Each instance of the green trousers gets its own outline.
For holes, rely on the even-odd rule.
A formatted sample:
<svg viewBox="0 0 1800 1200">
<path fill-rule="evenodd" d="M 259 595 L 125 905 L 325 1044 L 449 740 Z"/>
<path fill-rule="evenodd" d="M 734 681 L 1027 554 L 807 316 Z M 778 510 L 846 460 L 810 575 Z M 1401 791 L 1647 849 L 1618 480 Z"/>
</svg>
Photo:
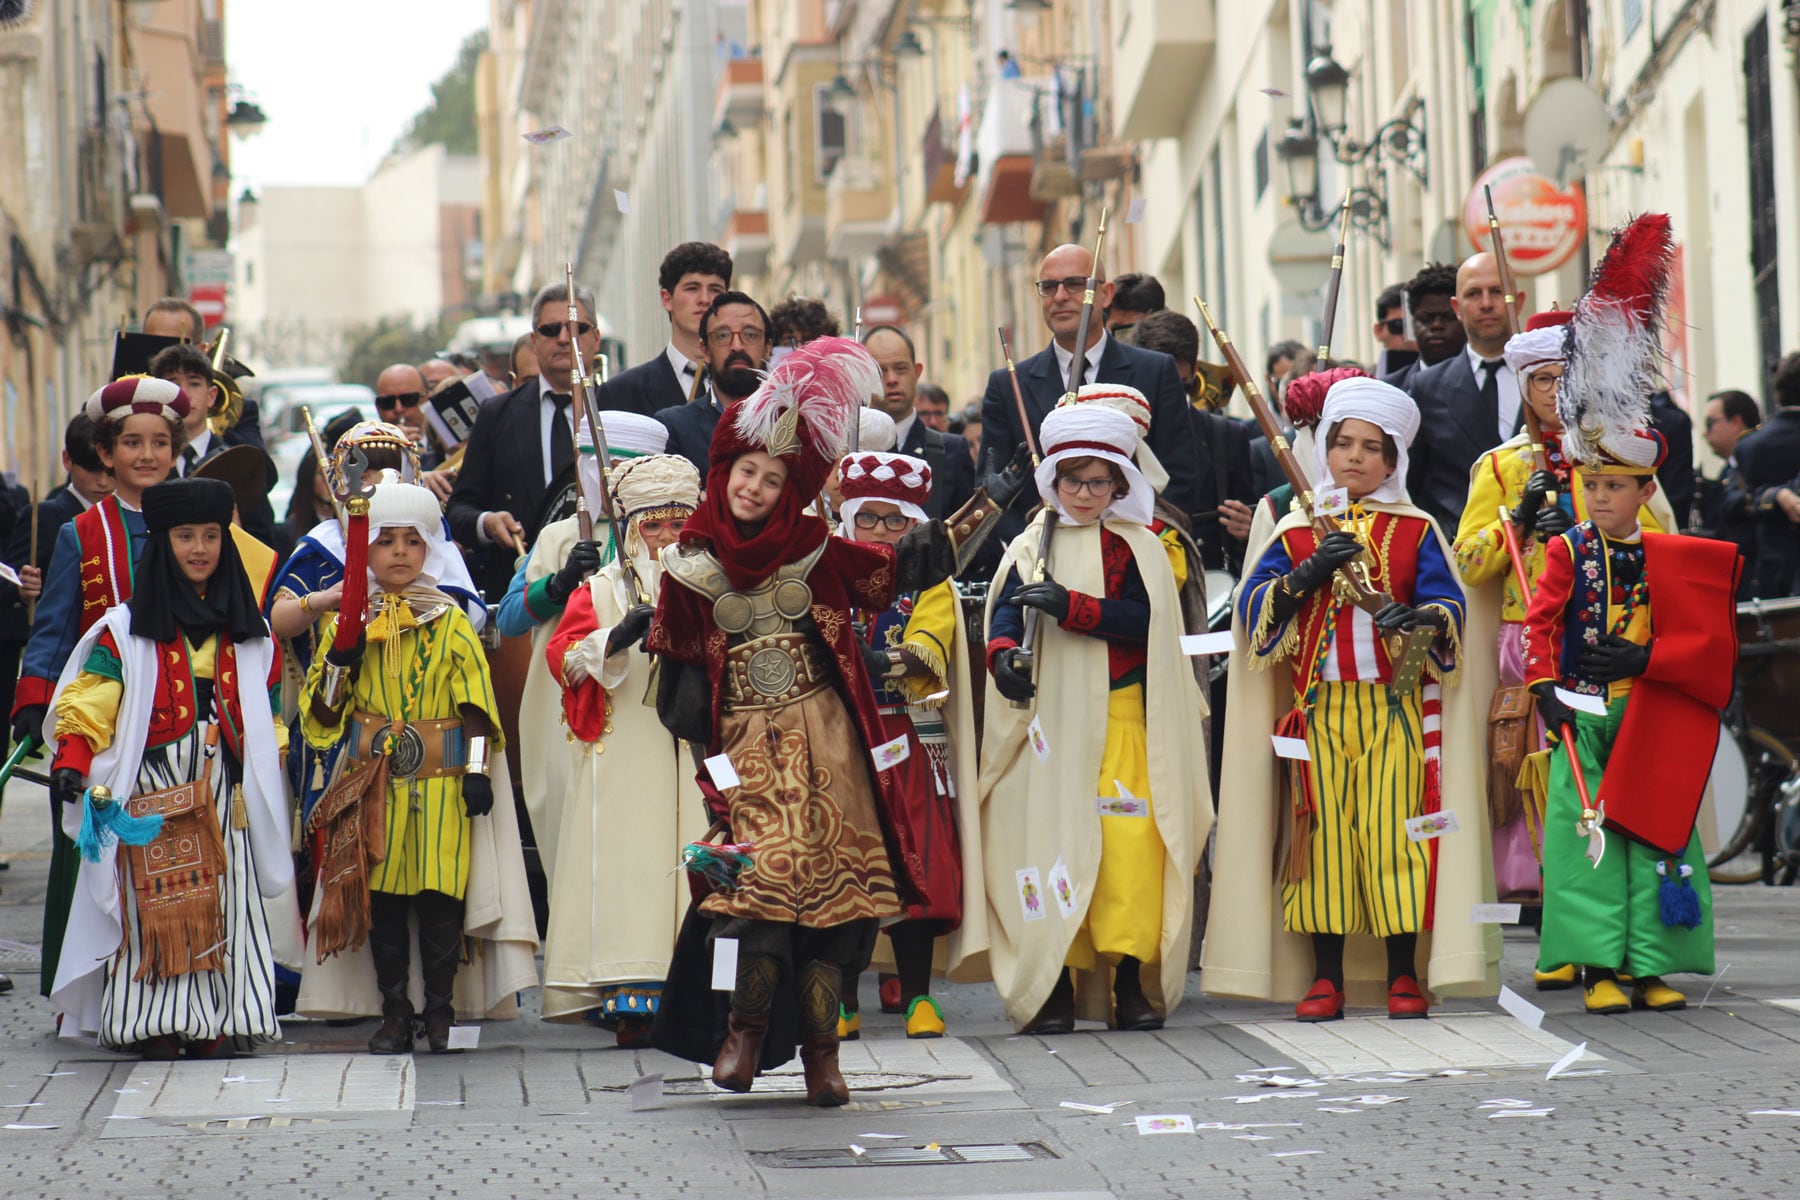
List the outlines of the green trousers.
<svg viewBox="0 0 1800 1200">
<path fill-rule="evenodd" d="M 1684 972 L 1710 974 L 1714 971 L 1713 911 L 1707 869 L 1697 834 L 1692 834 L 1680 861 L 1694 868 L 1688 882 L 1698 894 L 1702 923 L 1692 930 L 1664 925 L 1660 915 L 1658 862 L 1669 862 L 1665 855 L 1608 830 L 1602 859 L 1597 867 L 1586 859 L 1587 838 L 1575 830 L 1582 811 L 1567 753 L 1559 746 L 1552 752 L 1543 854 L 1544 898 L 1538 969 L 1549 970 L 1571 963 L 1619 970 L 1640 977 Z M 1611 700 L 1605 717 L 1576 713 L 1576 744 L 1588 786 L 1598 789 L 1629 698 Z"/>
</svg>

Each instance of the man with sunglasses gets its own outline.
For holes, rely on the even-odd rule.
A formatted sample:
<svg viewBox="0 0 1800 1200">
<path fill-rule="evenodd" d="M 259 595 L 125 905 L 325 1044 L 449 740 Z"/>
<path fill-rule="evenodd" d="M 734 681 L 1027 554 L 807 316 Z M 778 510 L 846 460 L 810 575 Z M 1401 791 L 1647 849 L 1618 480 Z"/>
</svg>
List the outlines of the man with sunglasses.
<svg viewBox="0 0 1800 1200">
<path fill-rule="evenodd" d="M 700 333 L 700 321 L 715 299 L 731 287 L 733 260 L 724 249 L 707 242 L 686 242 L 670 250 L 661 263 L 659 274 L 660 301 L 670 320 L 670 339 L 663 352 L 612 377 L 599 393 L 601 410 L 625 410 L 649 416 L 685 404 L 696 395 L 697 373 L 708 355 Z"/>
<path fill-rule="evenodd" d="M 770 318 L 757 301 L 744 292 L 724 291 L 715 296 L 696 326 L 704 351 L 705 377 L 693 402 L 660 410 L 654 415 L 669 431 L 667 453 L 685 456 L 705 478 L 714 430 L 725 407 L 752 394 L 760 384 L 770 349 L 768 334 Z"/>
<path fill-rule="evenodd" d="M 1186 401 L 1174 360 L 1167 354 L 1139 349 L 1109 336 L 1100 317 L 1114 301 L 1115 285 L 1104 280 L 1104 265 L 1096 271 L 1091 250 L 1067 243 L 1052 250 L 1041 262 L 1035 282 L 1043 319 L 1053 339 L 1049 347 L 1015 364 L 1032 435 L 1070 387 L 1070 364 L 1074 359 L 1088 273 L 1094 270 L 1101 278 L 1095 294 L 1095 312 L 1088 328 L 1088 344 L 1082 349 L 1080 382 L 1128 385 L 1143 393 L 1151 401 L 1151 424 L 1145 440 L 1170 475 L 1163 497 L 1183 513 L 1198 508 L 1198 466 Z M 1000 462 L 1008 462 L 1024 439 L 1006 369 L 992 371 L 982 403 L 982 462 L 998 451 Z M 1022 493 L 1003 518 L 994 543 L 1003 545 L 1023 529 L 1028 500 Z"/>
<path fill-rule="evenodd" d="M 1407 334 L 1404 310 L 1405 293 L 1403 284 L 1394 284 L 1383 290 L 1376 300 L 1377 319 L 1372 330 L 1378 350 L 1375 373 L 1379 379 L 1401 370 L 1419 358 L 1418 346 Z"/>
<path fill-rule="evenodd" d="M 375 404 L 379 420 L 392 424 L 406 431 L 421 448 L 421 467 L 435 466 L 441 459 L 441 451 L 426 436 L 425 401 L 433 387 L 422 368 L 397 362 L 380 372 L 375 385 Z M 432 491 L 441 503 L 447 501 L 453 489 L 454 479 L 449 473 L 436 470 L 424 470 L 417 482 Z"/>
<path fill-rule="evenodd" d="M 499 603 L 511 580 L 517 559 L 529 548 L 537 533 L 535 525 L 552 480 L 574 461 L 574 405 L 569 389 L 577 342 L 584 362 L 592 367 L 600 346 L 592 292 L 576 285 L 577 321 L 568 322 L 568 293 L 563 283 L 543 286 L 532 301 L 532 347 L 541 375 L 484 404 L 476 422 L 446 510 L 455 539 L 473 551 L 472 574 L 489 602 Z"/>
</svg>

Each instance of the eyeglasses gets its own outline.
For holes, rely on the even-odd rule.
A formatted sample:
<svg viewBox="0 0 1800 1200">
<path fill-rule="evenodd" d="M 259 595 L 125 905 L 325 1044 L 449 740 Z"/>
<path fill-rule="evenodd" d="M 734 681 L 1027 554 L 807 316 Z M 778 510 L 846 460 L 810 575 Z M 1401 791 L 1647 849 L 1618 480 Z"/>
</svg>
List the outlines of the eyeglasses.
<svg viewBox="0 0 1800 1200">
<path fill-rule="evenodd" d="M 424 399 L 424 394 L 420 392 L 409 392 L 384 395 L 378 395 L 375 399 L 376 408 L 381 411 L 390 411 L 400 407 L 411 409 L 417 408 Z"/>
<path fill-rule="evenodd" d="M 1560 383 L 1562 377 L 1558 375 L 1543 374 L 1531 374 L 1529 381 L 1532 390 L 1543 393 L 1554 391 Z"/>
<path fill-rule="evenodd" d="M 761 346 L 764 342 L 766 335 L 764 330 L 752 327 L 741 330 L 733 330 L 722 328 L 708 330 L 707 340 L 713 347 L 722 348 L 729 346 L 734 337 L 738 339 L 748 348 Z"/>
<path fill-rule="evenodd" d="M 1036 290 L 1041 297 L 1048 298 L 1053 297 L 1059 289 L 1064 290 L 1073 295 L 1084 293 L 1088 283 L 1088 278 L 1084 276 L 1070 276 L 1059 280 L 1046 280 L 1042 279 L 1035 281 Z"/>
<path fill-rule="evenodd" d="M 1392 318 L 1382 322 L 1386 333 L 1391 336 L 1398 337 L 1404 335 L 1405 323 L 1404 318 Z"/>
<path fill-rule="evenodd" d="M 880 515 L 865 511 L 858 511 L 854 516 L 854 522 L 857 528 L 865 530 L 873 530 L 879 525 L 891 532 L 904 532 L 913 519 L 901 513 L 885 514 Z"/>
<path fill-rule="evenodd" d="M 1071 497 L 1085 492 L 1092 497 L 1102 497 L 1110 494 L 1115 490 L 1117 481 L 1110 475 L 1091 479 L 1082 479 L 1067 475 L 1059 475 L 1056 480 L 1058 491 Z"/>
<path fill-rule="evenodd" d="M 541 324 L 535 327 L 536 334 L 547 339 L 554 339 L 560 336 L 566 326 L 571 323 L 564 321 L 558 321 Z M 573 322 L 574 336 L 578 337 L 585 336 L 596 328 L 593 324 L 583 321 Z"/>
</svg>

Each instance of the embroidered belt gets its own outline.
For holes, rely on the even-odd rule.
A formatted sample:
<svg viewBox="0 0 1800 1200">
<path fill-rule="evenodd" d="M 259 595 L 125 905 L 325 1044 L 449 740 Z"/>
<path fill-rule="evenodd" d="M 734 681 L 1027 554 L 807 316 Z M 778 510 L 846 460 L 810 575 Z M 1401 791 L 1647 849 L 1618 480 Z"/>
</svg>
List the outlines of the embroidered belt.
<svg viewBox="0 0 1800 1200">
<path fill-rule="evenodd" d="M 738 710 L 775 707 L 795 701 L 826 685 L 831 679 L 830 654 L 804 633 L 780 633 L 750 640 L 727 650 L 722 681 L 724 708 Z"/>
<path fill-rule="evenodd" d="M 460 717 L 398 722 L 376 713 L 357 711 L 349 719 L 347 734 L 352 758 L 363 763 L 374 757 L 374 746 L 378 739 L 385 738 L 391 727 L 398 728 L 395 743 L 388 753 L 390 777 L 402 779 L 429 779 L 462 775 L 467 759 L 467 744 Z"/>
</svg>

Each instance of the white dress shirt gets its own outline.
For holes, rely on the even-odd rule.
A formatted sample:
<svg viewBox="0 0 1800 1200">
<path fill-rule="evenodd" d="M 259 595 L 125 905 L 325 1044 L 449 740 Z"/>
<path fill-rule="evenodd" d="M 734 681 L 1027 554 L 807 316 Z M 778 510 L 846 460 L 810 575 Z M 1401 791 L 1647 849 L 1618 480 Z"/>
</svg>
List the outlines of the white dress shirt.
<svg viewBox="0 0 1800 1200">
<path fill-rule="evenodd" d="M 1086 353 L 1087 367 L 1083 377 L 1084 384 L 1096 382 L 1100 361 L 1109 339 L 1110 335 L 1103 331 L 1101 336 Z M 1073 351 L 1064 349 L 1060 343 L 1053 340 L 1052 345 L 1058 367 L 1059 377 L 1066 391 Z"/>
<path fill-rule="evenodd" d="M 679 383 L 684 400 L 692 394 L 697 369 L 697 365 L 670 342 L 665 349 L 665 356 Z"/>
<path fill-rule="evenodd" d="M 195 451 L 191 460 L 196 468 L 206 458 L 212 438 L 211 426 L 203 426 L 200 433 L 190 440 L 187 446 L 176 457 L 176 466 L 178 474 L 186 478 L 189 459 L 186 453 L 187 448 Z"/>
<path fill-rule="evenodd" d="M 905 453 L 904 447 L 913 425 L 917 423 L 916 409 L 911 411 L 904 417 L 895 423 L 895 452 Z"/>
<path fill-rule="evenodd" d="M 1521 405 L 1518 378 L 1510 367 L 1505 364 L 1503 359 L 1495 359 L 1501 363 L 1496 373 L 1497 381 L 1497 418 L 1499 441 L 1504 442 L 1512 437 L 1521 420 Z M 1485 371 L 1483 358 L 1471 344 L 1465 347 L 1477 389 L 1481 388 Z"/>
</svg>

